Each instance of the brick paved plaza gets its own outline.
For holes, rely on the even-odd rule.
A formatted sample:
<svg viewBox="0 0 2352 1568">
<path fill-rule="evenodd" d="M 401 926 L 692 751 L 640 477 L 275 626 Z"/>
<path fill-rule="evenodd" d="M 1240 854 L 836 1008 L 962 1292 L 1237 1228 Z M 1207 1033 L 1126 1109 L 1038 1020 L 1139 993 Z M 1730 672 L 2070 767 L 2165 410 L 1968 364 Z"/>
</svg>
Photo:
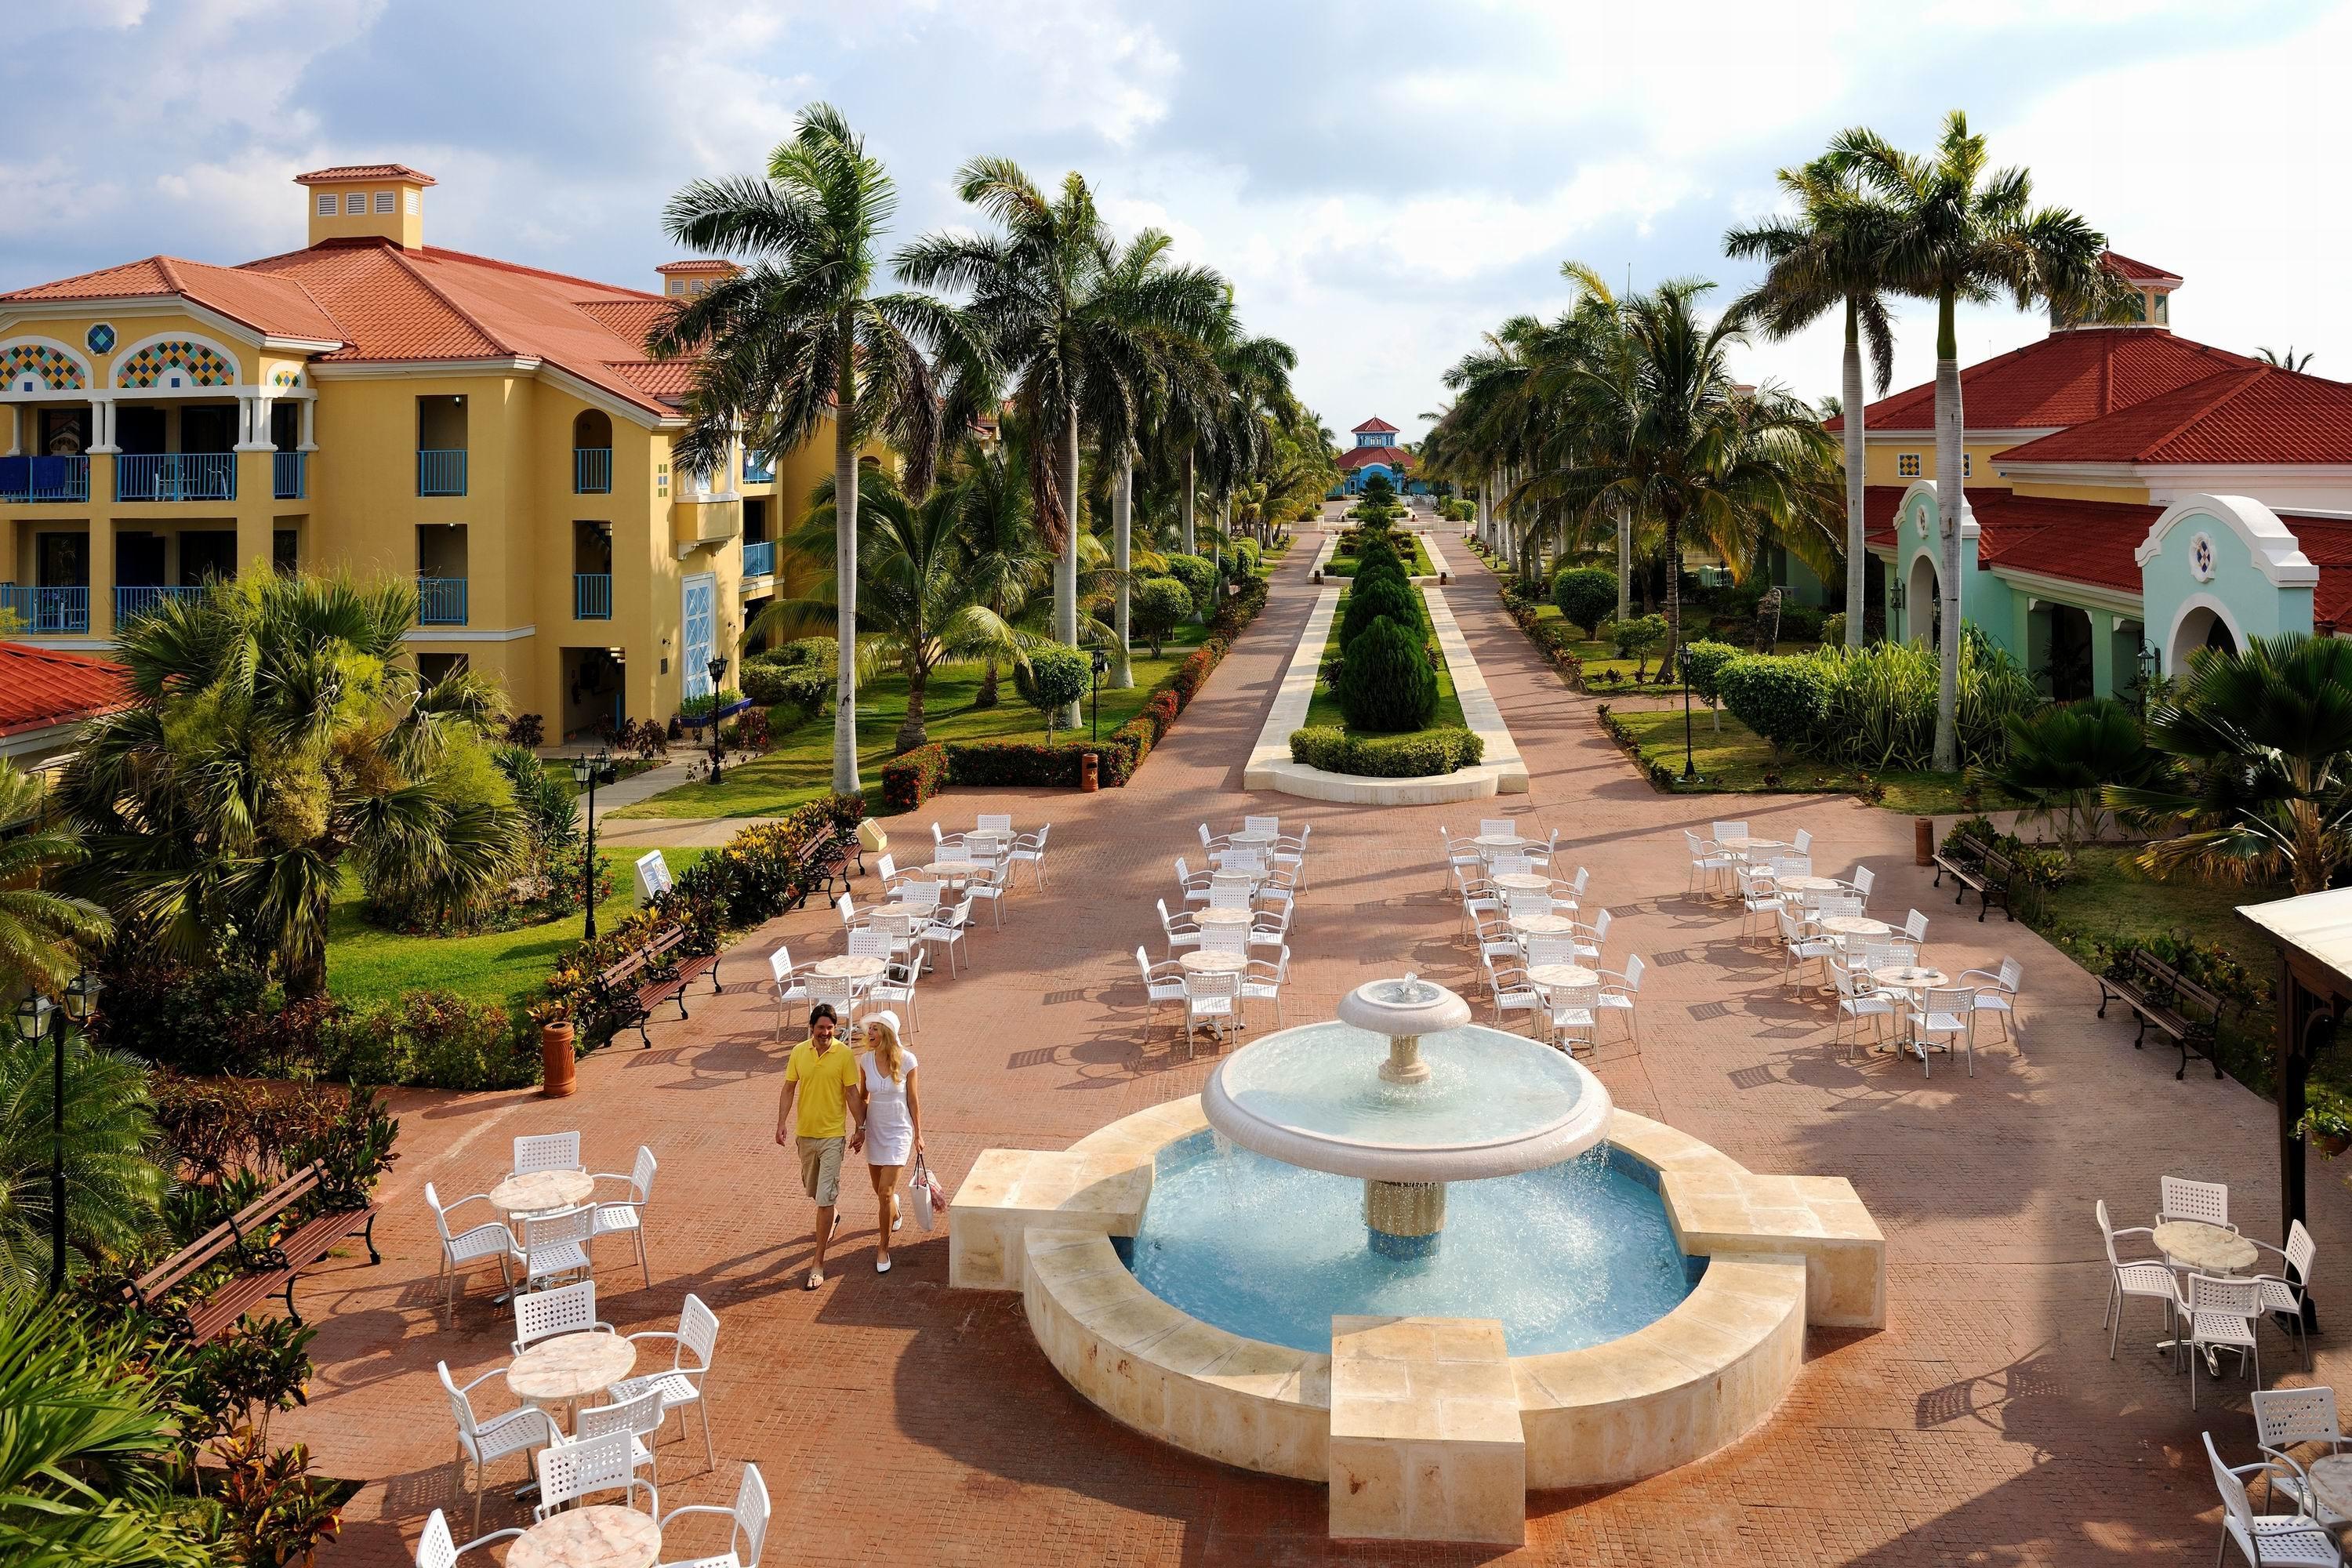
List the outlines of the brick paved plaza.
<svg viewBox="0 0 2352 1568">
<path fill-rule="evenodd" d="M 2108 1280 L 2090 1205 L 2104 1195 L 2121 1224 L 2147 1224 L 2163 1172 L 2229 1180 L 2244 1227 L 2268 1239 L 2275 1227 L 2275 1142 L 2268 1105 L 2200 1068 L 2176 1083 L 2169 1053 L 2131 1050 L 2129 1025 L 2095 1019 L 2095 984 L 2022 927 L 1959 913 L 1911 863 L 1912 820 L 1838 797 L 1663 798 L 1641 780 L 1503 616 L 1485 572 L 1457 548 L 1454 610 L 1528 761 L 1534 793 L 1484 804 L 1562 838 L 1562 868 L 1590 867 L 1594 900 L 1614 911 L 1609 959 L 1649 958 L 1641 1049 L 1610 1037 L 1592 1064 L 1621 1106 L 1705 1138 L 1753 1170 L 1849 1175 L 1887 1235 L 1890 1303 L 1884 1332 L 1814 1331 L 1795 1391 L 1759 1431 L 1698 1464 L 1618 1490 L 1532 1495 L 1525 1550 L 1332 1547 L 1322 1489 L 1220 1468 L 1131 1435 L 1068 1390 L 1031 1342 L 1015 1297 L 948 1291 L 944 1232 L 903 1245 L 891 1275 L 873 1274 L 873 1204 L 849 1184 L 829 1283 L 803 1291 L 811 1211 L 772 1134 L 782 1059 L 761 988 L 768 950 L 839 951 L 833 913 L 807 909 L 751 934 L 726 961 L 726 994 L 582 1063 L 579 1095 L 401 1093 L 402 1160 L 383 1185 L 382 1267 L 341 1258 L 303 1286 L 319 1370 L 310 1406 L 280 1420 L 333 1474 L 364 1479 L 331 1563 L 404 1563 L 432 1507 L 466 1524 L 436 1358 L 462 1382 L 506 1360 L 512 1322 L 479 1275 L 449 1329 L 440 1323 L 427 1179 L 448 1199 L 491 1184 L 516 1133 L 581 1128 L 592 1170 L 625 1170 L 641 1141 L 660 1155 L 648 1289 L 614 1245 L 600 1268 L 599 1310 L 625 1331 L 673 1327 L 682 1295 L 699 1293 L 723 1324 L 709 1393 L 719 1464 L 708 1471 L 698 1434 L 663 1448 L 663 1506 L 730 1499 L 741 1460 L 761 1465 L 777 1507 L 766 1562 L 877 1563 L 1481 1562 L 1641 1563 L 2087 1563 L 2210 1556 L 2219 1512 L 2197 1434 L 2208 1427 L 2237 1462 L 2254 1454 L 2243 1377 L 2208 1385 L 2196 1415 L 2140 1302 L 2110 1363 L 2099 1316 Z M 1292 938 L 1291 1023 L 1327 1016 L 1339 994 L 1373 971 L 1410 966 L 1469 993 L 1475 970 L 1440 885 L 1437 827 L 1473 823 L 1479 805 L 1372 810 L 1240 793 L 1239 773 L 1309 605 L 1310 534 L 1277 574 L 1272 603 L 1130 788 L 1099 794 L 954 792 L 896 826 L 911 837 L 992 810 L 1055 826 L 1047 889 L 1022 892 L 968 943 L 973 971 L 924 986 L 919 1033 L 928 1143 L 950 1191 L 983 1146 L 1057 1147 L 1137 1109 L 1198 1090 L 1213 1058 L 1187 1060 L 1166 1018 L 1148 1039 L 1131 951 L 1162 948 L 1152 907 L 1202 820 L 1221 831 L 1252 811 L 1314 824 L 1309 880 Z M 1948 973 L 2018 954 L 2027 969 L 2021 1046 L 1980 1049 L 1975 1077 L 1831 1049 L 1828 1012 L 1781 989 L 1780 959 L 1740 944 L 1737 912 L 1685 896 L 1681 827 L 1741 813 L 1776 837 L 1810 826 L 1820 868 L 1874 867 L 1874 911 L 1927 910 L 1933 962 Z M 2352 1241 L 2352 1202 L 2316 1163 L 2312 1195 L 2324 1303 Z M 2301 1380 L 2285 1340 L 2264 1331 L 2269 1380 Z M 483 1526 L 516 1522 L 509 1460 Z M 2318 1382 L 2341 1354 L 2320 1341 Z"/>
</svg>

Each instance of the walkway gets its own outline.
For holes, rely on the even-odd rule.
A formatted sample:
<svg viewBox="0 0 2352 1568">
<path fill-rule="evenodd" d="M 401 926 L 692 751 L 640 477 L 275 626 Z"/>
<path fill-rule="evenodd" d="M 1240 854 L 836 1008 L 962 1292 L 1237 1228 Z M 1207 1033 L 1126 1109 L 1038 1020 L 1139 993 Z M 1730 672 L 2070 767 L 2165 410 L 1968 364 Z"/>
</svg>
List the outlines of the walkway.
<svg viewBox="0 0 2352 1568">
<path fill-rule="evenodd" d="M 1779 962 L 1739 946 L 1736 917 L 1684 897 L 1680 829 L 1738 803 L 1655 795 L 1528 647 L 1465 551 L 1455 611 L 1533 773 L 1534 793 L 1485 805 L 1562 841 L 1616 917 L 1610 951 L 1650 958 L 1643 1047 L 1605 1046 L 1595 1067 L 1622 1105 L 1706 1138 L 1753 1169 L 1850 1174 L 1889 1237 L 1890 1327 L 1881 1333 L 1815 1332 L 1796 1392 L 1761 1432 L 1696 1466 L 1612 1492 L 1532 1498 L 1528 1547 L 1505 1562 L 1631 1564 L 2202 1562 L 2214 1541 L 2213 1495 L 2197 1435 L 2209 1426 L 2232 1457 L 2252 1454 L 2242 1379 L 2213 1387 L 2195 1417 L 2142 1305 L 2111 1363 L 2099 1321 L 2106 1279 L 2089 1205 L 2104 1194 L 2122 1223 L 2146 1223 L 2164 1171 L 2230 1180 L 2248 1230 L 2267 1236 L 2276 1209 L 2268 1108 L 2245 1090 L 2129 1048 L 2129 1028 L 2093 1018 L 2093 983 L 2022 928 L 1958 914 L 1909 862 L 1910 821 L 1840 797 L 1756 800 L 1747 814 L 1761 826 L 1813 829 L 1819 864 L 1874 866 L 1882 909 L 1927 910 L 1936 961 L 1949 971 L 2017 952 L 2026 963 L 2025 1048 L 1980 1052 L 1975 1077 L 1832 1052 L 1822 1011 L 1780 990 Z M 628 1331 L 672 1327 L 682 1293 L 699 1292 L 723 1321 L 713 1395 L 719 1468 L 703 1472 L 698 1441 L 665 1447 L 663 1502 L 725 1501 L 742 1458 L 760 1462 L 778 1510 L 771 1561 L 873 1563 L 1496 1562 L 1484 1552 L 1332 1551 L 1321 1489 L 1215 1468 L 1133 1436 L 1069 1393 L 1030 1342 L 1015 1299 L 946 1291 L 943 1237 L 908 1238 L 891 1276 L 872 1274 L 873 1210 L 853 1195 L 831 1283 L 802 1291 L 810 1213 L 772 1135 L 780 1060 L 753 980 L 770 946 L 830 952 L 840 941 L 830 913 L 807 910 L 773 923 L 727 961 L 727 995 L 697 999 L 691 1023 L 656 1025 L 651 1051 L 619 1046 L 583 1061 L 580 1096 L 402 1094 L 403 1159 L 383 1186 L 383 1266 L 334 1268 L 303 1287 L 321 1371 L 309 1407 L 278 1418 L 333 1474 L 367 1479 L 331 1563 L 403 1563 L 427 1510 L 455 1499 L 437 1357 L 462 1381 L 504 1361 L 511 1325 L 478 1283 L 442 1330 L 425 1180 L 449 1197 L 487 1188 L 517 1132 L 582 1127 L 594 1169 L 624 1170 L 640 1140 L 661 1154 L 650 1289 L 611 1255 L 599 1310 Z M 1344 986 L 1402 963 L 1467 990 L 1473 979 L 1437 880 L 1436 830 L 1481 815 L 1454 806 L 1374 811 L 1238 794 L 1238 773 L 1308 608 L 1305 539 L 1279 574 L 1272 604 L 1128 790 L 953 792 L 905 823 L 911 831 L 993 810 L 1055 825 L 1048 890 L 1024 893 L 971 944 L 977 973 L 924 988 L 919 1052 L 930 1149 L 950 1190 L 982 1146 L 1055 1147 L 1133 1110 L 1197 1090 L 1210 1067 L 1143 1033 L 1131 950 L 1160 947 L 1151 905 L 1202 820 L 1223 826 L 1253 810 L 1314 826 L 1310 890 L 1300 900 L 1290 1018 L 1326 1016 Z M 2352 1197 L 2314 1173 L 2325 1300 L 2352 1254 Z M 2319 1379 L 2352 1368 L 2342 1337 L 2321 1342 Z M 2265 1335 L 2272 1377 L 2291 1366 L 2284 1342 Z"/>
</svg>

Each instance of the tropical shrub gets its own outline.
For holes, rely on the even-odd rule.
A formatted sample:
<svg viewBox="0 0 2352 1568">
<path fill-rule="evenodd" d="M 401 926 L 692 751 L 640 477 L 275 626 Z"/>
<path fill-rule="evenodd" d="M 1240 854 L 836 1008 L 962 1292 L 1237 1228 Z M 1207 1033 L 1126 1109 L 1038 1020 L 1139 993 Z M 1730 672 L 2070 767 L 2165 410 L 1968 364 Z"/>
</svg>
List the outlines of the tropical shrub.
<svg viewBox="0 0 2352 1568">
<path fill-rule="evenodd" d="M 948 765 L 945 748 L 938 742 L 899 754 L 882 764 L 880 780 L 885 814 L 895 815 L 913 810 L 947 785 Z"/>
<path fill-rule="evenodd" d="M 1085 650 L 1059 644 L 1041 644 L 1028 648 L 1025 662 L 1015 669 L 1016 687 L 1026 702 L 1045 717 L 1049 738 L 1062 711 L 1086 693 L 1092 683 L 1092 658 Z"/>
<path fill-rule="evenodd" d="M 1237 571 L 1242 574 L 1254 574 L 1259 570 L 1262 559 L 1262 548 L 1256 539 L 1244 537 L 1235 541 L 1232 548 Z"/>
<path fill-rule="evenodd" d="M 1167 575 L 1183 584 L 1192 595 L 1194 612 L 1205 615 L 1214 608 L 1213 597 L 1216 572 L 1213 563 L 1204 557 L 1195 554 L 1171 553 L 1165 557 Z"/>
<path fill-rule="evenodd" d="M 1441 775 L 1479 763 L 1483 756 L 1483 742 L 1475 733 L 1461 727 L 1436 728 L 1393 735 L 1360 735 L 1326 725 L 1295 730 L 1289 738 L 1292 761 L 1328 772 L 1373 777 L 1421 777 Z"/>
<path fill-rule="evenodd" d="M 1645 675 L 1648 653 L 1665 638 L 1667 627 L 1665 619 L 1661 614 L 1606 622 L 1601 628 L 1601 637 L 1611 643 L 1618 658 L 1636 658 L 1638 662 L 1634 679 L 1638 681 Z"/>
<path fill-rule="evenodd" d="M 1811 606 L 1784 604 L 1779 625 L 1780 639 L 1801 642 L 1822 641 L 1825 623 L 1822 612 Z"/>
<path fill-rule="evenodd" d="M 1166 637 L 1192 613 L 1194 602 L 1190 589 L 1181 582 L 1170 576 L 1145 577 L 1130 592 L 1130 616 L 1136 630 L 1145 637 L 1154 658 L 1160 658 Z"/>
<path fill-rule="evenodd" d="M 1614 573 L 1600 567 L 1563 568 L 1554 578 L 1551 589 L 1553 601 L 1564 618 L 1583 627 L 1588 637 L 1599 637 L 1601 624 L 1610 617 L 1617 603 L 1618 579 Z"/>
<path fill-rule="evenodd" d="M 1843 611 L 1827 615 L 1822 620 L 1820 631 L 1820 638 L 1825 646 L 1841 646 L 1844 644 L 1846 634 L 1846 618 Z"/>
<path fill-rule="evenodd" d="M 2107 698 L 2048 707 L 2008 720 L 2008 756 L 1988 771 L 1990 777 L 2011 794 L 2027 802 L 2032 814 L 2054 826 L 2060 848 L 2071 858 L 2084 837 L 2096 837 L 2105 814 L 2101 790 L 2106 785 L 2137 786 L 2152 773 L 2156 756 L 2147 749 L 2138 719 L 2128 706 Z"/>
<path fill-rule="evenodd" d="M 747 663 L 742 673 L 744 693 L 755 703 L 766 707 L 788 702 L 813 712 L 821 711 L 835 692 L 836 677 L 833 670 L 806 662 L 790 663 L 765 660 Z"/>
<path fill-rule="evenodd" d="M 535 748 L 544 744 L 545 730 L 543 716 L 536 713 L 524 713 L 510 718 L 505 727 L 503 738 L 507 744 L 527 748 Z"/>
<path fill-rule="evenodd" d="M 1375 619 L 1346 646 L 1345 664 L 1336 694 L 1351 730 L 1388 733 L 1416 730 L 1428 723 L 1440 700 L 1437 680 L 1414 623 L 1411 631 L 1395 620 L 1384 616 Z"/>
<path fill-rule="evenodd" d="M 1417 641 L 1421 633 L 1420 603 L 1413 591 L 1400 581 L 1382 578 L 1366 584 L 1360 576 L 1349 594 L 1341 619 L 1339 645 L 1351 658 L 1355 643 L 1375 621 L 1387 620 Z"/>
<path fill-rule="evenodd" d="M 342 1011 L 320 1031 L 320 1066 L 323 1074 L 353 1084 L 404 1084 L 467 1090 L 519 1087 L 536 1081 L 541 1065 L 536 1041 L 521 1033 L 504 1007 L 472 1001 L 446 990 L 412 993 L 377 1006 Z"/>
<path fill-rule="evenodd" d="M 1820 736 L 1827 683 L 1822 668 L 1811 659 L 1745 655 L 1724 663 L 1716 679 L 1722 700 L 1733 714 L 1772 745 L 1776 755 L 1812 746 Z"/>
<path fill-rule="evenodd" d="M 1700 640 L 1686 644 L 1681 651 L 1684 676 L 1693 693 L 1713 706 L 1719 702 L 1721 696 L 1719 682 L 1722 670 L 1735 659 L 1743 657 L 1742 651 L 1734 646 L 1711 640 Z"/>
</svg>

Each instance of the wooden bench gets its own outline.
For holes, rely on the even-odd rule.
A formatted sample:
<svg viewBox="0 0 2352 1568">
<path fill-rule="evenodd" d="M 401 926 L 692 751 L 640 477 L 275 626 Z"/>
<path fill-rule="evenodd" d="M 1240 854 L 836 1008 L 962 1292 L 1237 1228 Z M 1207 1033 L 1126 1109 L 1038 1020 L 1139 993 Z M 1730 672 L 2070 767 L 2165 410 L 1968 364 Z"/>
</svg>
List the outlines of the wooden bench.
<svg viewBox="0 0 2352 1568">
<path fill-rule="evenodd" d="M 1995 898 L 2002 903 L 2006 916 L 2013 922 L 2014 913 L 2011 904 L 2011 891 L 2016 874 L 2016 865 L 2007 855 L 1970 835 L 1961 835 L 1952 848 L 1939 852 L 1933 858 L 1937 869 L 1933 886 L 1939 887 L 1943 875 L 1953 875 L 1959 889 L 1954 901 L 1958 905 L 1971 890 L 1980 898 L 1979 922 L 1983 921 Z"/>
<path fill-rule="evenodd" d="M 601 973 L 600 984 L 612 994 L 628 994 L 645 1049 L 651 1046 L 646 1027 L 653 1008 L 666 1002 L 676 1002 L 682 1020 L 689 1016 L 683 998 L 688 984 L 708 973 L 715 994 L 720 990 L 718 954 L 675 956 L 688 936 L 683 925 L 667 927 Z"/>
<path fill-rule="evenodd" d="M 302 1202 L 321 1194 L 322 1166 L 315 1161 L 289 1176 L 226 1220 L 124 1288 L 125 1298 L 147 1311 L 202 1269 L 223 1261 L 233 1263 L 237 1271 L 191 1309 L 168 1314 L 191 1342 L 205 1343 L 235 1325 L 243 1315 L 271 1295 L 282 1294 L 289 1318 L 299 1325 L 302 1321 L 294 1303 L 294 1286 L 300 1271 L 320 1262 L 341 1241 L 357 1233 L 364 1237 L 372 1265 L 382 1261 L 373 1241 L 373 1226 L 379 1208 L 371 1201 L 355 1207 L 328 1207 L 272 1244 L 263 1240 L 272 1226 Z"/>
<path fill-rule="evenodd" d="M 2111 999 L 2124 999 L 2138 1016 L 2141 1026 L 2133 1044 L 2140 1049 L 2150 1024 L 2175 1040 L 2182 1056 L 2176 1080 L 2182 1079 L 2192 1052 L 2211 1060 L 2216 1079 L 2223 1076 L 2214 1047 L 2222 1004 L 2218 996 L 2142 948 L 2127 950 L 2120 961 L 2121 974 L 2104 974 L 2100 979 L 2102 996 L 2098 1015 L 2102 1018 Z"/>
<path fill-rule="evenodd" d="M 859 873 L 864 872 L 863 847 L 854 832 L 846 834 L 831 830 L 812 837 L 795 858 L 805 889 L 795 898 L 791 907 L 796 909 L 805 902 L 808 892 L 821 889 L 830 901 L 834 882 L 837 878 L 845 893 L 851 889 L 850 861 L 855 857 Z"/>
</svg>

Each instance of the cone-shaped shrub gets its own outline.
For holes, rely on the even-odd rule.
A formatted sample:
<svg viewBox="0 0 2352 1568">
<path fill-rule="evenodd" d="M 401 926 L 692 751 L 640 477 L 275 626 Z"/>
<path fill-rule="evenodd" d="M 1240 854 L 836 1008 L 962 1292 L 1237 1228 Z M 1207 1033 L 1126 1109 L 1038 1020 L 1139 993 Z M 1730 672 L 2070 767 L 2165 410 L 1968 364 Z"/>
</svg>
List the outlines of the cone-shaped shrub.
<svg viewBox="0 0 2352 1568">
<path fill-rule="evenodd" d="M 1440 700 L 1436 677 L 1430 666 L 1417 626 L 1412 630 L 1390 618 L 1379 616 L 1347 646 L 1338 694 L 1349 728 L 1362 731 L 1389 732 L 1416 730 L 1428 723 Z"/>
<path fill-rule="evenodd" d="M 1416 641 L 1419 637 L 1419 612 L 1411 589 L 1400 580 L 1378 576 L 1369 585 L 1360 581 L 1349 592 L 1347 607 L 1341 624 L 1340 644 L 1343 654 L 1352 659 L 1354 644 L 1374 620 L 1384 619 L 1394 621 Z"/>
</svg>

